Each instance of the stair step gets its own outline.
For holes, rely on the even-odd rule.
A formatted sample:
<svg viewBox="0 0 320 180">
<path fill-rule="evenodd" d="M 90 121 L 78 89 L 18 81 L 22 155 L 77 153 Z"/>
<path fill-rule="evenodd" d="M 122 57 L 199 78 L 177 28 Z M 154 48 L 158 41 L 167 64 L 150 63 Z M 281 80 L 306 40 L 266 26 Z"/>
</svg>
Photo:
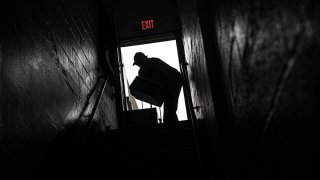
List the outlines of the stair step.
<svg viewBox="0 0 320 180">
<path fill-rule="evenodd" d="M 146 127 L 145 129 L 141 128 L 135 128 L 131 127 L 126 129 L 116 130 L 112 130 L 106 135 L 104 147 L 103 148 L 108 156 L 106 156 L 105 162 L 109 164 L 108 169 L 116 174 L 125 178 L 130 176 L 130 179 L 178 179 L 196 177 L 200 171 L 200 165 L 195 141 L 193 133 L 192 125 L 190 121 L 181 121 L 176 129 L 173 129 L 164 124 L 158 124 L 155 126 Z"/>
</svg>

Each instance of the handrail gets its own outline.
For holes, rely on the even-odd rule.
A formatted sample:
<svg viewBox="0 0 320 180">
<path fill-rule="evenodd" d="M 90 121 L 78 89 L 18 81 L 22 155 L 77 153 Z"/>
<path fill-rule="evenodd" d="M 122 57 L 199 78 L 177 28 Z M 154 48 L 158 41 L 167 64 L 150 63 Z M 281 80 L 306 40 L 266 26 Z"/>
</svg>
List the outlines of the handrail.
<svg viewBox="0 0 320 180">
<path fill-rule="evenodd" d="M 81 142 L 80 149 L 81 149 L 86 139 L 91 127 L 93 120 L 95 114 L 100 103 L 102 96 L 102 95 L 104 91 L 108 80 L 108 76 L 103 82 L 103 84 L 99 92 L 98 96 L 96 100 L 93 108 L 90 114 L 84 130 L 84 134 L 85 132 L 83 139 L 82 137 L 83 141 Z"/>
<path fill-rule="evenodd" d="M 96 83 L 91 90 L 87 96 L 86 103 L 85 101 L 84 107 L 81 112 L 79 117 L 81 117 L 79 118 L 83 117 L 86 110 L 90 104 L 90 100 L 94 94 L 94 93 L 98 87 L 100 80 L 104 78 L 104 76 L 100 76 L 97 78 L 97 82 Z M 86 117 L 88 117 L 87 115 Z"/>
<path fill-rule="evenodd" d="M 90 131 L 91 126 L 94 119 L 94 116 L 97 110 L 99 105 L 104 91 L 109 78 L 109 76 L 107 77 L 103 77 L 101 78 L 105 78 L 103 82 L 102 87 L 101 87 L 93 108 L 90 114 L 87 122 L 85 126 L 84 133 L 83 137 L 81 138 L 79 147 L 74 159 L 72 166 L 71 164 L 71 169 L 70 173 L 72 173 L 72 171 L 76 164 L 78 160 L 85 143 L 85 142 Z M 97 82 L 98 85 L 99 81 L 99 79 Z"/>
<path fill-rule="evenodd" d="M 198 124 L 197 123 L 197 119 L 194 110 L 193 103 L 191 95 L 190 84 L 188 77 L 188 75 L 187 68 L 188 64 L 186 61 L 182 39 L 181 33 L 176 33 L 177 37 L 176 39 L 178 54 L 181 66 L 182 66 L 181 70 L 181 74 L 185 77 L 184 80 L 184 85 L 186 93 L 185 94 L 185 100 L 187 104 L 186 106 L 189 117 L 187 118 L 190 118 L 193 128 L 194 138 L 196 146 L 197 156 L 198 154 L 199 164 L 201 168 L 202 166 L 203 161 L 202 159 L 200 149 L 200 145 L 199 138 L 200 134 L 198 128 L 197 129 Z M 181 61 L 182 59 L 182 63 Z"/>
<path fill-rule="evenodd" d="M 98 106 L 100 103 L 102 96 L 103 93 L 105 89 L 107 82 L 109 78 L 109 75 L 104 81 L 99 93 L 94 105 L 85 128 L 85 133 L 86 133 L 84 138 L 86 138 L 86 136 L 89 131 L 93 121 L 94 116 L 97 110 Z"/>
</svg>

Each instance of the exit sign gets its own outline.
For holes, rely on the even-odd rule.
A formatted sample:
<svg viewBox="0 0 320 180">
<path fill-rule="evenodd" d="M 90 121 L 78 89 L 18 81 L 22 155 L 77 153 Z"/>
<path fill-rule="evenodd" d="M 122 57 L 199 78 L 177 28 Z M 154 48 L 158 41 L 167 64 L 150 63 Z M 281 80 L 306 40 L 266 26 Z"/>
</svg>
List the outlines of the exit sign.
<svg viewBox="0 0 320 180">
<path fill-rule="evenodd" d="M 144 31 L 155 29 L 155 21 L 152 19 L 148 20 L 142 20 L 141 23 L 141 30 Z"/>
</svg>

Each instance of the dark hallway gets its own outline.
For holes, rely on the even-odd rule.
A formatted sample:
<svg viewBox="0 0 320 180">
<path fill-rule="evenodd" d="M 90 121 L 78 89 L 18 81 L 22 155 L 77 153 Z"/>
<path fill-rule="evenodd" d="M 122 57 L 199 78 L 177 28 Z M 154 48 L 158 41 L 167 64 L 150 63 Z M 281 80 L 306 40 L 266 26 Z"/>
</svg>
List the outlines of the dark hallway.
<svg viewBox="0 0 320 180">
<path fill-rule="evenodd" d="M 102 179 L 185 179 L 245 180 L 262 179 L 268 180 L 287 179 L 320 179 L 319 153 L 319 115 L 318 108 L 320 93 L 320 3 L 316 0 L 169 0 L 35 0 L 31 1 L 17 0 L 5 0 L 0 5 L 0 179 L 30 178 L 37 179 L 79 178 Z M 183 78 L 183 91 L 187 118 L 180 122 L 174 127 L 159 122 L 159 114 L 155 108 L 138 110 L 128 106 L 128 96 L 125 77 L 124 60 L 121 53 L 121 47 L 167 41 L 176 40 L 179 63 L 179 71 Z"/>
</svg>

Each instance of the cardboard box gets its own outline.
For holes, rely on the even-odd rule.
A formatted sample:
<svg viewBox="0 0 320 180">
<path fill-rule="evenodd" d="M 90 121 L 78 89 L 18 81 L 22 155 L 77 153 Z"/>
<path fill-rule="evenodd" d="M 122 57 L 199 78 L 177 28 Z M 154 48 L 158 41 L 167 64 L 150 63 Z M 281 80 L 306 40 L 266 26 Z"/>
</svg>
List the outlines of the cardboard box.
<svg viewBox="0 0 320 180">
<path fill-rule="evenodd" d="M 149 108 L 147 109 L 143 109 L 127 111 L 124 112 L 125 124 L 125 128 L 145 128 L 154 126 L 158 124 L 158 120 L 157 119 L 158 117 L 156 108 Z"/>
<path fill-rule="evenodd" d="M 162 86 L 161 84 L 139 76 L 137 76 L 134 80 L 129 87 L 130 91 L 131 94 L 137 99 L 148 103 L 156 106 L 161 107 L 163 103 L 163 99 L 161 95 Z"/>
</svg>

